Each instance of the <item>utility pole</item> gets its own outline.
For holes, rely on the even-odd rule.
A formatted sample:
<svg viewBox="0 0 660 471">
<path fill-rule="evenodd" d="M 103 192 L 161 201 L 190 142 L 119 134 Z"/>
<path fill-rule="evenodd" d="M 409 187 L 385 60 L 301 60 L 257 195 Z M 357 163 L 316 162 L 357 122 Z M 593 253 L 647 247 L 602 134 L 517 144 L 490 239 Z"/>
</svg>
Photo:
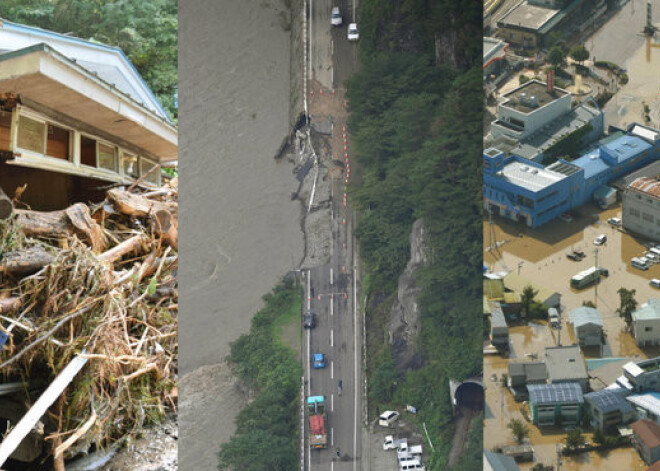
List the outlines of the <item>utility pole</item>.
<svg viewBox="0 0 660 471">
<path fill-rule="evenodd" d="M 561 455 L 561 445 L 558 443 L 557 445 L 556 443 L 557 461 L 557 471 L 560 471 L 561 469 L 562 462 Z"/>
<path fill-rule="evenodd" d="M 597 307 L 598 297 L 598 284 L 599 286 L 601 276 L 599 270 L 599 274 L 595 288 L 595 296 L 594 303 Z M 598 248 L 596 248 L 595 251 L 595 269 L 598 270 Z"/>
</svg>

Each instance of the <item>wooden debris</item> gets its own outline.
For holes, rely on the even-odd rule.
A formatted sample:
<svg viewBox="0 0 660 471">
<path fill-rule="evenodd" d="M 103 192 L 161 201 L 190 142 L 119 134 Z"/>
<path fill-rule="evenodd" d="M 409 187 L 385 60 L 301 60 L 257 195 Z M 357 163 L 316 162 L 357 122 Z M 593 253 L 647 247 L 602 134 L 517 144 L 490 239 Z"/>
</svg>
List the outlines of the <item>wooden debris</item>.
<svg viewBox="0 0 660 471">
<path fill-rule="evenodd" d="M 106 192 L 106 200 L 93 207 L 78 203 L 59 211 L 43 212 L 13 208 L 14 216 L 0 222 L 0 282 L 0 331 L 10 336 L 0 354 L 0 369 L 6 382 L 20 383 L 36 374 L 47 384 L 60 376 L 75 361 L 85 361 L 85 365 L 60 392 L 46 391 L 59 406 L 47 405 L 48 413 L 40 417 L 54 432 L 49 435 L 55 466 L 62 468 L 65 461 L 85 452 L 92 446 L 103 448 L 125 438 L 134 437 L 148 424 L 160 420 L 165 411 L 176 411 L 177 389 L 177 283 L 178 211 L 176 186 L 171 181 L 161 189 L 138 194 L 115 188 Z M 11 431 L 0 445 L 9 453 Z M 43 405 L 41 397 L 28 413 Z M 25 401 L 28 405 L 32 400 L 24 388 Z M 30 381 L 31 391 L 37 384 Z"/>
</svg>

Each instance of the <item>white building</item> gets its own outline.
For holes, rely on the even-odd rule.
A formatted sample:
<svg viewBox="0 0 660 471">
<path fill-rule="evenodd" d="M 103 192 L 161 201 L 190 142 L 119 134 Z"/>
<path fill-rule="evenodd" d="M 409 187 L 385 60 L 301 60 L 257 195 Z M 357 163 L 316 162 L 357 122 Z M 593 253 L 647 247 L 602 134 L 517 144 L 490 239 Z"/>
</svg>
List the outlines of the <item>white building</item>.
<svg viewBox="0 0 660 471">
<path fill-rule="evenodd" d="M 569 314 L 569 318 L 576 336 L 581 346 L 600 346 L 603 342 L 603 323 L 601 314 L 597 309 L 585 306 L 572 310 Z"/>
<path fill-rule="evenodd" d="M 627 230 L 656 241 L 660 241 L 660 181 L 654 178 L 646 177 L 639 177 L 627 186 L 622 196 L 623 207 L 622 210 L 622 217 L 623 227 Z"/>
<path fill-rule="evenodd" d="M 638 346 L 660 345 L 660 299 L 650 299 L 632 314 L 632 331 Z"/>
</svg>

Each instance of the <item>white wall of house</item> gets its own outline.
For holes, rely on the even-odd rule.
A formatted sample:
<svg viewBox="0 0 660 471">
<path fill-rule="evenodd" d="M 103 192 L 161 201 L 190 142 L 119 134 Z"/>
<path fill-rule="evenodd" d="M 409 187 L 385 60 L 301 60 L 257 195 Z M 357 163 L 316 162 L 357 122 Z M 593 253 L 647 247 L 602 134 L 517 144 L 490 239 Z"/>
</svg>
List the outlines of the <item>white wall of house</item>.
<svg viewBox="0 0 660 471">
<path fill-rule="evenodd" d="M 650 319 L 648 320 L 633 320 L 632 327 L 634 337 L 638 346 L 652 345 L 656 345 L 660 344 L 660 319 Z"/>
<path fill-rule="evenodd" d="M 627 230 L 656 241 L 660 241 L 660 198 L 655 197 L 636 191 L 628 190 L 623 193 L 622 200 L 623 204 L 622 213 L 622 219 L 623 227 Z"/>
</svg>

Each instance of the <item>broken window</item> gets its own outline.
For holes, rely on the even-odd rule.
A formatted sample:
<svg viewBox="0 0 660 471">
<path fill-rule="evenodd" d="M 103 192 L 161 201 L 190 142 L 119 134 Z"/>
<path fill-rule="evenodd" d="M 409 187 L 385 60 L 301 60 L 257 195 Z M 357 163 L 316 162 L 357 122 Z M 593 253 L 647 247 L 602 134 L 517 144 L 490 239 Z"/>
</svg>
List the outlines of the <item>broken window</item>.
<svg viewBox="0 0 660 471">
<path fill-rule="evenodd" d="M 157 163 L 144 158 L 140 158 L 140 164 L 141 170 L 140 168 L 141 175 L 147 174 L 155 166 L 159 167 Z M 157 168 L 147 176 L 144 180 L 157 186 L 160 185 L 160 180 L 159 169 Z"/>
<path fill-rule="evenodd" d="M 8 111 L 0 111 L 0 150 L 10 150 L 11 123 L 12 113 Z"/>
<path fill-rule="evenodd" d="M 124 152 L 122 160 L 122 165 L 125 178 L 126 177 L 134 178 L 138 178 L 139 175 L 138 160 L 137 156 L 125 153 Z"/>
<path fill-rule="evenodd" d="M 67 130 L 51 124 L 47 126 L 48 131 L 46 149 L 46 154 L 48 156 L 65 160 L 70 160 L 70 132 Z"/>
<path fill-rule="evenodd" d="M 85 136 L 81 136 L 81 145 L 80 158 L 81 164 L 92 167 L 96 167 L 96 140 L 92 139 Z"/>
<path fill-rule="evenodd" d="M 116 172 L 118 171 L 117 160 L 117 148 L 102 143 L 98 143 L 98 168 L 109 170 Z"/>
<path fill-rule="evenodd" d="M 18 133 L 18 147 L 22 149 L 42 154 L 45 154 L 46 129 L 45 123 L 23 116 L 19 116 Z"/>
</svg>

